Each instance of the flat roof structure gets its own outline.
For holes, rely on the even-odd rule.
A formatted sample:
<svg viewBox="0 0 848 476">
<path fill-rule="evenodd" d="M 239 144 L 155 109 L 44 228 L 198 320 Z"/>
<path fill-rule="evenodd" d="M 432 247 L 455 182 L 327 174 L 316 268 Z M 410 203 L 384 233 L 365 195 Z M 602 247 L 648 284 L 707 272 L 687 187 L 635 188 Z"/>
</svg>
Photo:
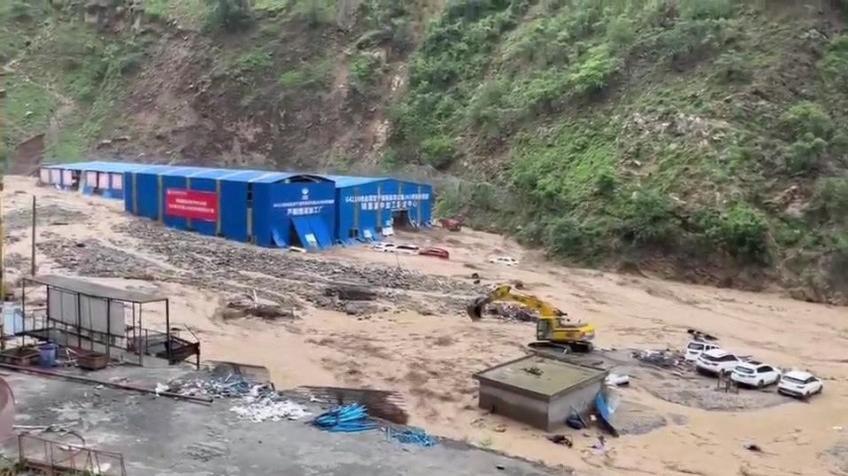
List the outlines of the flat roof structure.
<svg viewBox="0 0 848 476">
<path fill-rule="evenodd" d="M 34 277 L 27 277 L 27 281 L 75 293 L 131 303 L 149 303 L 165 301 L 167 297 L 151 293 L 147 293 L 139 291 L 121 289 L 91 282 L 83 279 L 54 275 L 39 275 Z"/>
<path fill-rule="evenodd" d="M 606 374 L 606 370 L 572 364 L 558 360 L 539 356 L 528 356 L 504 363 L 475 374 L 474 378 L 480 381 L 529 395 L 538 398 L 552 399 L 577 388 L 603 379 Z"/>
</svg>

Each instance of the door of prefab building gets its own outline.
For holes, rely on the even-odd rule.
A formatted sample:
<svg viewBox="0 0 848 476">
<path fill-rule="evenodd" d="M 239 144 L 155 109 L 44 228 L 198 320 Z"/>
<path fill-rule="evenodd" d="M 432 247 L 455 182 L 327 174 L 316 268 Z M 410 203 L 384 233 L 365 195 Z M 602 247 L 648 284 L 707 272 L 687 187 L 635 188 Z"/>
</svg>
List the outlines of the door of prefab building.
<svg viewBox="0 0 848 476">
<path fill-rule="evenodd" d="M 409 210 L 405 209 L 399 210 L 392 210 L 392 224 L 393 228 L 404 230 L 408 230 L 413 228 L 410 219 L 409 214 Z"/>
<path fill-rule="evenodd" d="M 291 220 L 292 226 L 294 233 L 291 233 L 292 241 L 297 240 L 301 247 L 309 249 L 317 249 L 320 247 L 317 236 L 312 230 L 312 229 L 309 217 L 305 216 L 301 216 L 299 217 L 293 217 Z"/>
</svg>

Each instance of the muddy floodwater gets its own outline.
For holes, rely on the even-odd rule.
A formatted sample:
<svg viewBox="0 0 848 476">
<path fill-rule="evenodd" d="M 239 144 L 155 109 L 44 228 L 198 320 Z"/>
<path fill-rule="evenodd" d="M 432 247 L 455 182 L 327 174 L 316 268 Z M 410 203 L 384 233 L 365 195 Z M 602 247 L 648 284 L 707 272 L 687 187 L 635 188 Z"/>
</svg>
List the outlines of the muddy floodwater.
<svg viewBox="0 0 848 476">
<path fill-rule="evenodd" d="M 86 276 L 120 287 L 158 290 L 171 296 L 171 320 L 192 326 L 202 342 L 203 358 L 266 365 L 278 388 L 312 385 L 358 386 L 396 390 L 403 394 L 413 423 L 433 433 L 589 475 L 809 475 L 848 475 L 848 309 L 794 301 L 780 294 L 758 294 L 668 282 L 655 279 L 558 266 L 500 236 L 466 230 L 454 234 L 440 229 L 396 236 L 394 241 L 449 249 L 451 260 L 377 252 L 364 247 L 340 248 L 317 254 L 291 254 L 161 228 L 158 224 L 123 214 L 123 202 L 36 187 L 33 179 L 7 177 L 2 209 L 8 225 L 5 251 L 9 282 L 29 271 L 30 233 L 27 211 L 34 193 L 39 202 L 37 271 Z M 607 440 L 606 452 L 590 450 L 598 431 L 572 432 L 573 449 L 550 443 L 545 433 L 477 409 L 477 386 L 471 374 L 526 354 L 526 344 L 535 339 L 534 323 L 488 317 L 473 324 L 465 314 L 465 304 L 489 285 L 520 279 L 526 291 L 551 302 L 571 316 L 592 322 L 597 327 L 596 353 L 583 357 L 630 376 L 630 386 L 618 388 L 621 438 Z M 631 357 L 634 351 L 649 349 L 683 350 L 692 327 L 716 336 L 724 348 L 779 367 L 808 369 L 823 378 L 825 391 L 806 403 L 781 397 L 771 388 L 728 393 L 717 388 L 716 381 L 685 366 L 663 368 L 644 364 Z M 284 310 L 267 318 L 232 311 L 246 298 Z M 341 285 L 367 289 L 368 298 L 358 301 L 342 299 L 331 288 Z M 164 312 L 151 306 L 144 323 L 152 327 L 164 326 Z M 508 255 L 520 260 L 516 268 L 489 264 L 489 256 Z M 762 453 L 744 449 L 750 442 L 760 446 Z M 43 297 L 27 294 L 35 302 Z"/>
</svg>

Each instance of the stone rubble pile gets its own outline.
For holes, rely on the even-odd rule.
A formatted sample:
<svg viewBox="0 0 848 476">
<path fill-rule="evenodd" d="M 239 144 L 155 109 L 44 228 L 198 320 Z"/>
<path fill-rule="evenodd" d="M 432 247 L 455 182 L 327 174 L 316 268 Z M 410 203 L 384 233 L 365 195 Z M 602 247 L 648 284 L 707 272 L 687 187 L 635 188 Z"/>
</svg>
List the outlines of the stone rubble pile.
<svg viewBox="0 0 848 476">
<path fill-rule="evenodd" d="M 63 267 L 83 276 L 153 280 L 186 285 L 203 289 L 218 291 L 226 298 L 250 293 L 288 309 L 297 308 L 305 301 L 323 309 L 335 310 L 356 316 L 365 316 L 391 309 L 423 311 L 427 314 L 447 314 L 462 313 L 468 300 L 482 292 L 482 287 L 461 280 L 432 276 L 399 267 L 350 263 L 269 249 L 173 230 L 145 220 L 133 220 L 114 226 L 115 232 L 137 239 L 143 252 L 156 257 L 156 261 L 124 251 L 118 236 L 113 247 L 111 241 L 86 240 L 78 242 L 57 235 L 38 244 L 39 250 Z M 341 284 L 356 286 L 373 293 L 375 304 L 366 304 L 326 295 L 326 288 Z M 420 293 L 427 293 L 423 300 Z"/>
</svg>

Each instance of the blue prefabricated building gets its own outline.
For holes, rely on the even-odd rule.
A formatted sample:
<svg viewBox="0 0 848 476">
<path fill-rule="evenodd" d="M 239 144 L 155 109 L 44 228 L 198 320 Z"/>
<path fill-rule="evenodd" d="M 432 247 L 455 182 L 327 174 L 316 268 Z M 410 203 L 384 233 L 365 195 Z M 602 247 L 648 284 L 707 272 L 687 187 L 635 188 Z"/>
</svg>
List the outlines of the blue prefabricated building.
<svg viewBox="0 0 848 476">
<path fill-rule="evenodd" d="M 387 230 L 397 228 L 410 228 L 415 229 L 430 225 L 433 199 L 432 186 L 425 184 L 405 181 L 389 178 L 338 176 L 325 176 L 335 183 L 336 191 L 336 239 L 343 242 L 378 239 Z"/>
<path fill-rule="evenodd" d="M 49 185 L 72 191 L 79 191 L 87 195 L 101 195 L 107 198 L 119 199 L 124 197 L 124 174 L 129 171 L 136 170 L 147 166 L 140 164 L 92 161 L 66 164 L 45 165 L 41 167 L 39 177 L 40 184 Z"/>
<path fill-rule="evenodd" d="M 301 246 L 310 250 L 332 246 L 335 214 L 335 190 L 333 182 L 320 176 L 294 173 L 170 166 L 149 166 L 125 173 L 125 209 L 131 213 L 157 220 L 172 227 L 269 247 Z"/>
</svg>

